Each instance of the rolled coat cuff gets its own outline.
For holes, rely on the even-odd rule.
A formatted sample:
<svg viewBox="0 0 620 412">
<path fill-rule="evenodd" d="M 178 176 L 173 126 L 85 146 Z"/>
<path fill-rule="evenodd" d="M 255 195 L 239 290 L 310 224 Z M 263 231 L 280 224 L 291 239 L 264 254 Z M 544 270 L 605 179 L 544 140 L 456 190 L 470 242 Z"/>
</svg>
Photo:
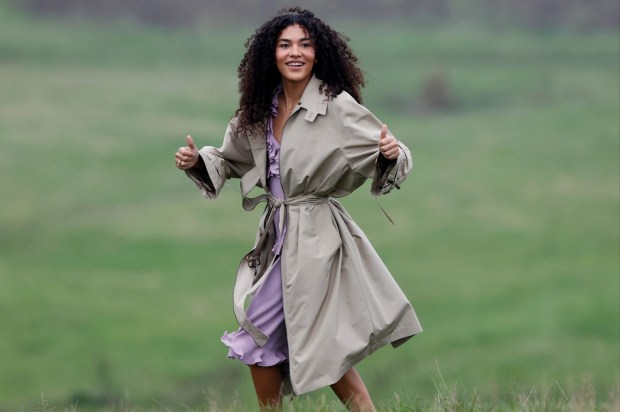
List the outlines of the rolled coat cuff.
<svg viewBox="0 0 620 412">
<path fill-rule="evenodd" d="M 399 143 L 400 153 L 397 159 L 390 160 L 379 154 L 376 164 L 375 172 L 371 187 L 371 194 L 376 196 L 389 193 L 393 188 L 400 189 L 400 186 L 407 176 L 411 168 L 411 155 L 409 149 L 404 145 Z"/>
<path fill-rule="evenodd" d="M 219 194 L 226 180 L 225 165 L 221 157 L 209 153 L 210 147 L 205 147 L 199 151 L 200 157 L 199 163 L 200 162 L 204 163 L 204 168 L 192 168 L 185 171 L 186 175 L 195 183 L 197 188 L 203 196 L 209 199 L 215 199 Z"/>
</svg>

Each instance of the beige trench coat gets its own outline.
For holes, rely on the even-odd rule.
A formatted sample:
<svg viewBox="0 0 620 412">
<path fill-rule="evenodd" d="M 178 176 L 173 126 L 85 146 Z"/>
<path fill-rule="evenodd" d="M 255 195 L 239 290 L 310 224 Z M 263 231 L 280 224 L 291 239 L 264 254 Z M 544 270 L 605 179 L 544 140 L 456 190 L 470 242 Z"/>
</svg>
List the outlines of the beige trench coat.
<svg viewBox="0 0 620 412">
<path fill-rule="evenodd" d="M 281 252 L 281 267 L 284 311 L 289 349 L 290 383 L 293 393 L 300 394 L 335 383 L 352 366 L 379 348 L 389 343 L 396 347 L 422 330 L 414 310 L 362 231 L 335 198 L 347 195 L 363 184 L 366 179 L 373 179 L 371 191 L 374 195 L 385 194 L 401 184 L 412 167 L 411 153 L 402 143 L 399 159 L 391 162 L 379 156 L 378 144 L 382 122 L 345 92 L 330 101 L 319 92 L 320 80 L 313 76 L 297 107 L 285 124 L 280 151 L 281 182 L 286 198 L 285 202 L 278 202 L 266 195 L 250 200 L 246 195 L 255 185 L 267 188 L 267 159 L 265 135 L 249 136 L 236 133 L 236 118 L 229 123 L 221 148 L 205 147 L 199 151 L 206 167 L 206 173 L 191 169 L 187 173 L 205 197 L 215 199 L 228 178 L 240 178 L 244 207 L 249 210 L 262 200 L 269 202 L 260 223 L 254 252 L 247 255 L 240 264 L 234 294 L 235 314 L 242 328 L 249 332 L 260 346 L 269 339 L 245 317 L 244 302 L 262 283 L 262 275 L 273 262 L 273 214 L 280 213 L 287 229 Z"/>
</svg>

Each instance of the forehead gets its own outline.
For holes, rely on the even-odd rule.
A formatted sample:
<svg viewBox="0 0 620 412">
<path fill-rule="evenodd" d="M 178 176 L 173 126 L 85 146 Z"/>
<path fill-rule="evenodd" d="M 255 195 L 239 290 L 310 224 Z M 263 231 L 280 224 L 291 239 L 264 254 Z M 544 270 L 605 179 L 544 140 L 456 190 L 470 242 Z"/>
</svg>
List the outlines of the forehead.
<svg viewBox="0 0 620 412">
<path fill-rule="evenodd" d="M 296 40 L 310 37 L 306 29 L 298 24 L 288 26 L 281 31 L 278 37 L 278 40 Z"/>
</svg>

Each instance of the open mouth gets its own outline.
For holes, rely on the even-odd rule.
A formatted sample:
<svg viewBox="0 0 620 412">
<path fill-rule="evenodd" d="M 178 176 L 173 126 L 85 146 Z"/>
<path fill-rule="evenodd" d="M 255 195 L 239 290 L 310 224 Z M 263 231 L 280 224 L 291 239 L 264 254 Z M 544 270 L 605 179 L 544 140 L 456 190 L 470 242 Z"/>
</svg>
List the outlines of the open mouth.
<svg viewBox="0 0 620 412">
<path fill-rule="evenodd" d="M 290 62 L 285 64 L 288 66 L 291 67 L 301 67 L 305 65 L 305 63 L 301 62 Z"/>
</svg>

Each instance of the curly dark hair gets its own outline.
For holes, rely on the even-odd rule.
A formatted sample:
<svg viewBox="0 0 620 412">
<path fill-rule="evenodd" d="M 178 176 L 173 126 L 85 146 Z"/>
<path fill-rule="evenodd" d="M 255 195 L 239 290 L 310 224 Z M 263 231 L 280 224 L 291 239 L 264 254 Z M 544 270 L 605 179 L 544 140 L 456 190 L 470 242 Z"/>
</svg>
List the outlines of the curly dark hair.
<svg viewBox="0 0 620 412">
<path fill-rule="evenodd" d="M 296 7 L 280 10 L 276 16 L 262 25 L 245 43 L 246 51 L 238 67 L 240 102 L 235 114 L 238 118 L 238 131 L 257 131 L 262 128 L 269 114 L 274 90 L 282 80 L 275 61 L 275 50 L 278 37 L 283 30 L 292 25 L 298 25 L 304 29 L 313 41 L 317 60 L 314 66 L 314 74 L 322 81 L 321 90 L 329 99 L 335 97 L 343 91 L 347 91 L 355 100 L 361 103 L 361 88 L 365 83 L 362 71 L 357 65 L 358 59 L 347 43 L 349 38 L 335 31 L 309 11 Z"/>
</svg>

